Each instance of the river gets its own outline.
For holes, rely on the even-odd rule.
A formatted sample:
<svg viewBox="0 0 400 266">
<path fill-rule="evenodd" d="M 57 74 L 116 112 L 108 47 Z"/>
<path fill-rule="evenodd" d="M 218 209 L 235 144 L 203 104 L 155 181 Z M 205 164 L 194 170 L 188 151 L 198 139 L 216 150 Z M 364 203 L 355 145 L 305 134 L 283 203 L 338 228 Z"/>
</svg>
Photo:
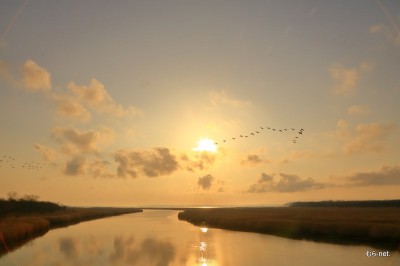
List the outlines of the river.
<svg viewBox="0 0 400 266">
<path fill-rule="evenodd" d="M 223 265 L 294 265 L 298 266 L 343 265 L 400 265 L 400 252 L 390 252 L 390 257 L 366 257 L 366 251 L 380 251 L 366 246 L 351 246 L 317 243 L 309 241 L 293 240 L 267 235 L 252 233 L 238 232 L 209 228 L 200 228 L 183 221 L 179 221 L 177 217 L 178 211 L 156 210 L 146 210 L 142 213 L 130 214 L 89 221 L 68 227 L 51 230 L 45 235 L 30 242 L 26 245 L 0 258 L 0 265 L 14 266 L 29 265 L 38 266 L 79 265 L 84 266 L 97 265 L 198 265 L 202 266 Z"/>
</svg>

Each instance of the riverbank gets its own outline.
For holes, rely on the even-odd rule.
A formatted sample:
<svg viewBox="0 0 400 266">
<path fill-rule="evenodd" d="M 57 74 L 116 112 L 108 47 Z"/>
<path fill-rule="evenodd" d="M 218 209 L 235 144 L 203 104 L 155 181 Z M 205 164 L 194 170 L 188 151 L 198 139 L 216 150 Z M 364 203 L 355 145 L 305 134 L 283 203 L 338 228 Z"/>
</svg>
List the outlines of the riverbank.
<svg viewBox="0 0 400 266">
<path fill-rule="evenodd" d="M 51 229 L 61 227 L 67 226 L 90 220 L 125 214 L 131 213 L 142 212 L 142 209 L 130 208 L 104 208 L 67 208 L 64 210 L 50 213 L 38 214 L 21 214 L 5 217 L 0 219 L 0 256 L 24 244 L 35 237 L 43 235 Z"/>
<path fill-rule="evenodd" d="M 263 208 L 227 208 L 193 209 L 183 211 L 178 214 L 178 218 L 199 226 L 211 227 L 230 230 L 263 233 L 294 239 L 303 239 L 323 242 L 343 244 L 363 244 L 379 248 L 393 250 L 399 250 L 400 244 L 400 208 L 358 208 L 350 207 L 346 208 L 330 207 L 267 207 Z"/>
</svg>

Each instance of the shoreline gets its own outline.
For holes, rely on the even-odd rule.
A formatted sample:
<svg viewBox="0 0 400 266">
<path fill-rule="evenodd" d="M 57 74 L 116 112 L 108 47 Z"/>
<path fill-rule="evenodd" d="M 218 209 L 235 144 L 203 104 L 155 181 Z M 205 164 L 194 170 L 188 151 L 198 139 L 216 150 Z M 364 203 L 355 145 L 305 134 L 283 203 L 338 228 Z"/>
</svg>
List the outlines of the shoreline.
<svg viewBox="0 0 400 266">
<path fill-rule="evenodd" d="M 291 239 L 306 240 L 328 243 L 350 245 L 367 245 L 372 247 L 394 251 L 400 251 L 400 208 L 360 208 L 348 207 L 344 208 L 332 207 L 268 207 L 264 208 L 229 208 L 195 209 L 186 210 L 178 214 L 179 220 L 183 220 L 195 225 L 235 231 L 260 233 L 273 235 Z"/>
<path fill-rule="evenodd" d="M 69 208 L 65 210 L 52 213 L 21 215 L 10 216 L 0 219 L 0 257 L 22 246 L 35 238 L 45 235 L 49 230 L 63 227 L 67 227 L 81 222 L 131 213 L 143 212 L 143 209 L 131 208 L 110 208 L 95 207 L 91 208 Z"/>
</svg>

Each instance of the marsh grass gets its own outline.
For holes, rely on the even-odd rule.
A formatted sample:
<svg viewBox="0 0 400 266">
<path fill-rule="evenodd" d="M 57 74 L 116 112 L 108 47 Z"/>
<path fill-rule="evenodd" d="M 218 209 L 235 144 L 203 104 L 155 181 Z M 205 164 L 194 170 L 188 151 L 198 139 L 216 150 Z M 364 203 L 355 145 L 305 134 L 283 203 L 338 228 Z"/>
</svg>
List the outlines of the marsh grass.
<svg viewBox="0 0 400 266">
<path fill-rule="evenodd" d="M 49 229 L 60 227 L 67 226 L 84 221 L 118 215 L 137 212 L 141 212 L 142 210 L 131 208 L 66 208 L 66 210 L 49 213 L 33 213 L 21 215 L 8 216 L 0 219 L 0 256 L 20 246 L 30 240 L 36 237 L 45 234 Z"/>
<path fill-rule="evenodd" d="M 240 231 L 256 232 L 275 235 L 295 239 L 305 239 L 324 242 L 347 244 L 364 244 L 380 248 L 384 248 L 394 250 L 398 249 L 400 244 L 400 208 L 361 208 L 353 207 L 349 208 L 325 207 L 276 207 L 274 208 L 226 208 L 204 209 L 193 209 L 182 212 L 178 215 L 179 219 L 187 221 L 197 225 L 206 224 L 211 227 Z"/>
</svg>

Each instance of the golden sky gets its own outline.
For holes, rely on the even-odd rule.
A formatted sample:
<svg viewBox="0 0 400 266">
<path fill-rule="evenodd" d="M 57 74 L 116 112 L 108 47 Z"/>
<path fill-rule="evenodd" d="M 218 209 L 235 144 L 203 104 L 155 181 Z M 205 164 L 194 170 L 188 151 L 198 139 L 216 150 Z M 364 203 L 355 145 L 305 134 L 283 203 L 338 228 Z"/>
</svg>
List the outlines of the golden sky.
<svg viewBox="0 0 400 266">
<path fill-rule="evenodd" d="M 0 9 L 0 197 L 5 197 L 10 190 L 21 194 L 37 194 L 43 199 L 71 205 L 106 205 L 122 206 L 157 205 L 278 205 L 293 201 L 319 200 L 385 199 L 400 198 L 400 137 L 399 132 L 400 114 L 400 4 L 394 1 L 254 1 L 250 2 L 236 1 L 70 1 L 1 1 Z"/>
</svg>

